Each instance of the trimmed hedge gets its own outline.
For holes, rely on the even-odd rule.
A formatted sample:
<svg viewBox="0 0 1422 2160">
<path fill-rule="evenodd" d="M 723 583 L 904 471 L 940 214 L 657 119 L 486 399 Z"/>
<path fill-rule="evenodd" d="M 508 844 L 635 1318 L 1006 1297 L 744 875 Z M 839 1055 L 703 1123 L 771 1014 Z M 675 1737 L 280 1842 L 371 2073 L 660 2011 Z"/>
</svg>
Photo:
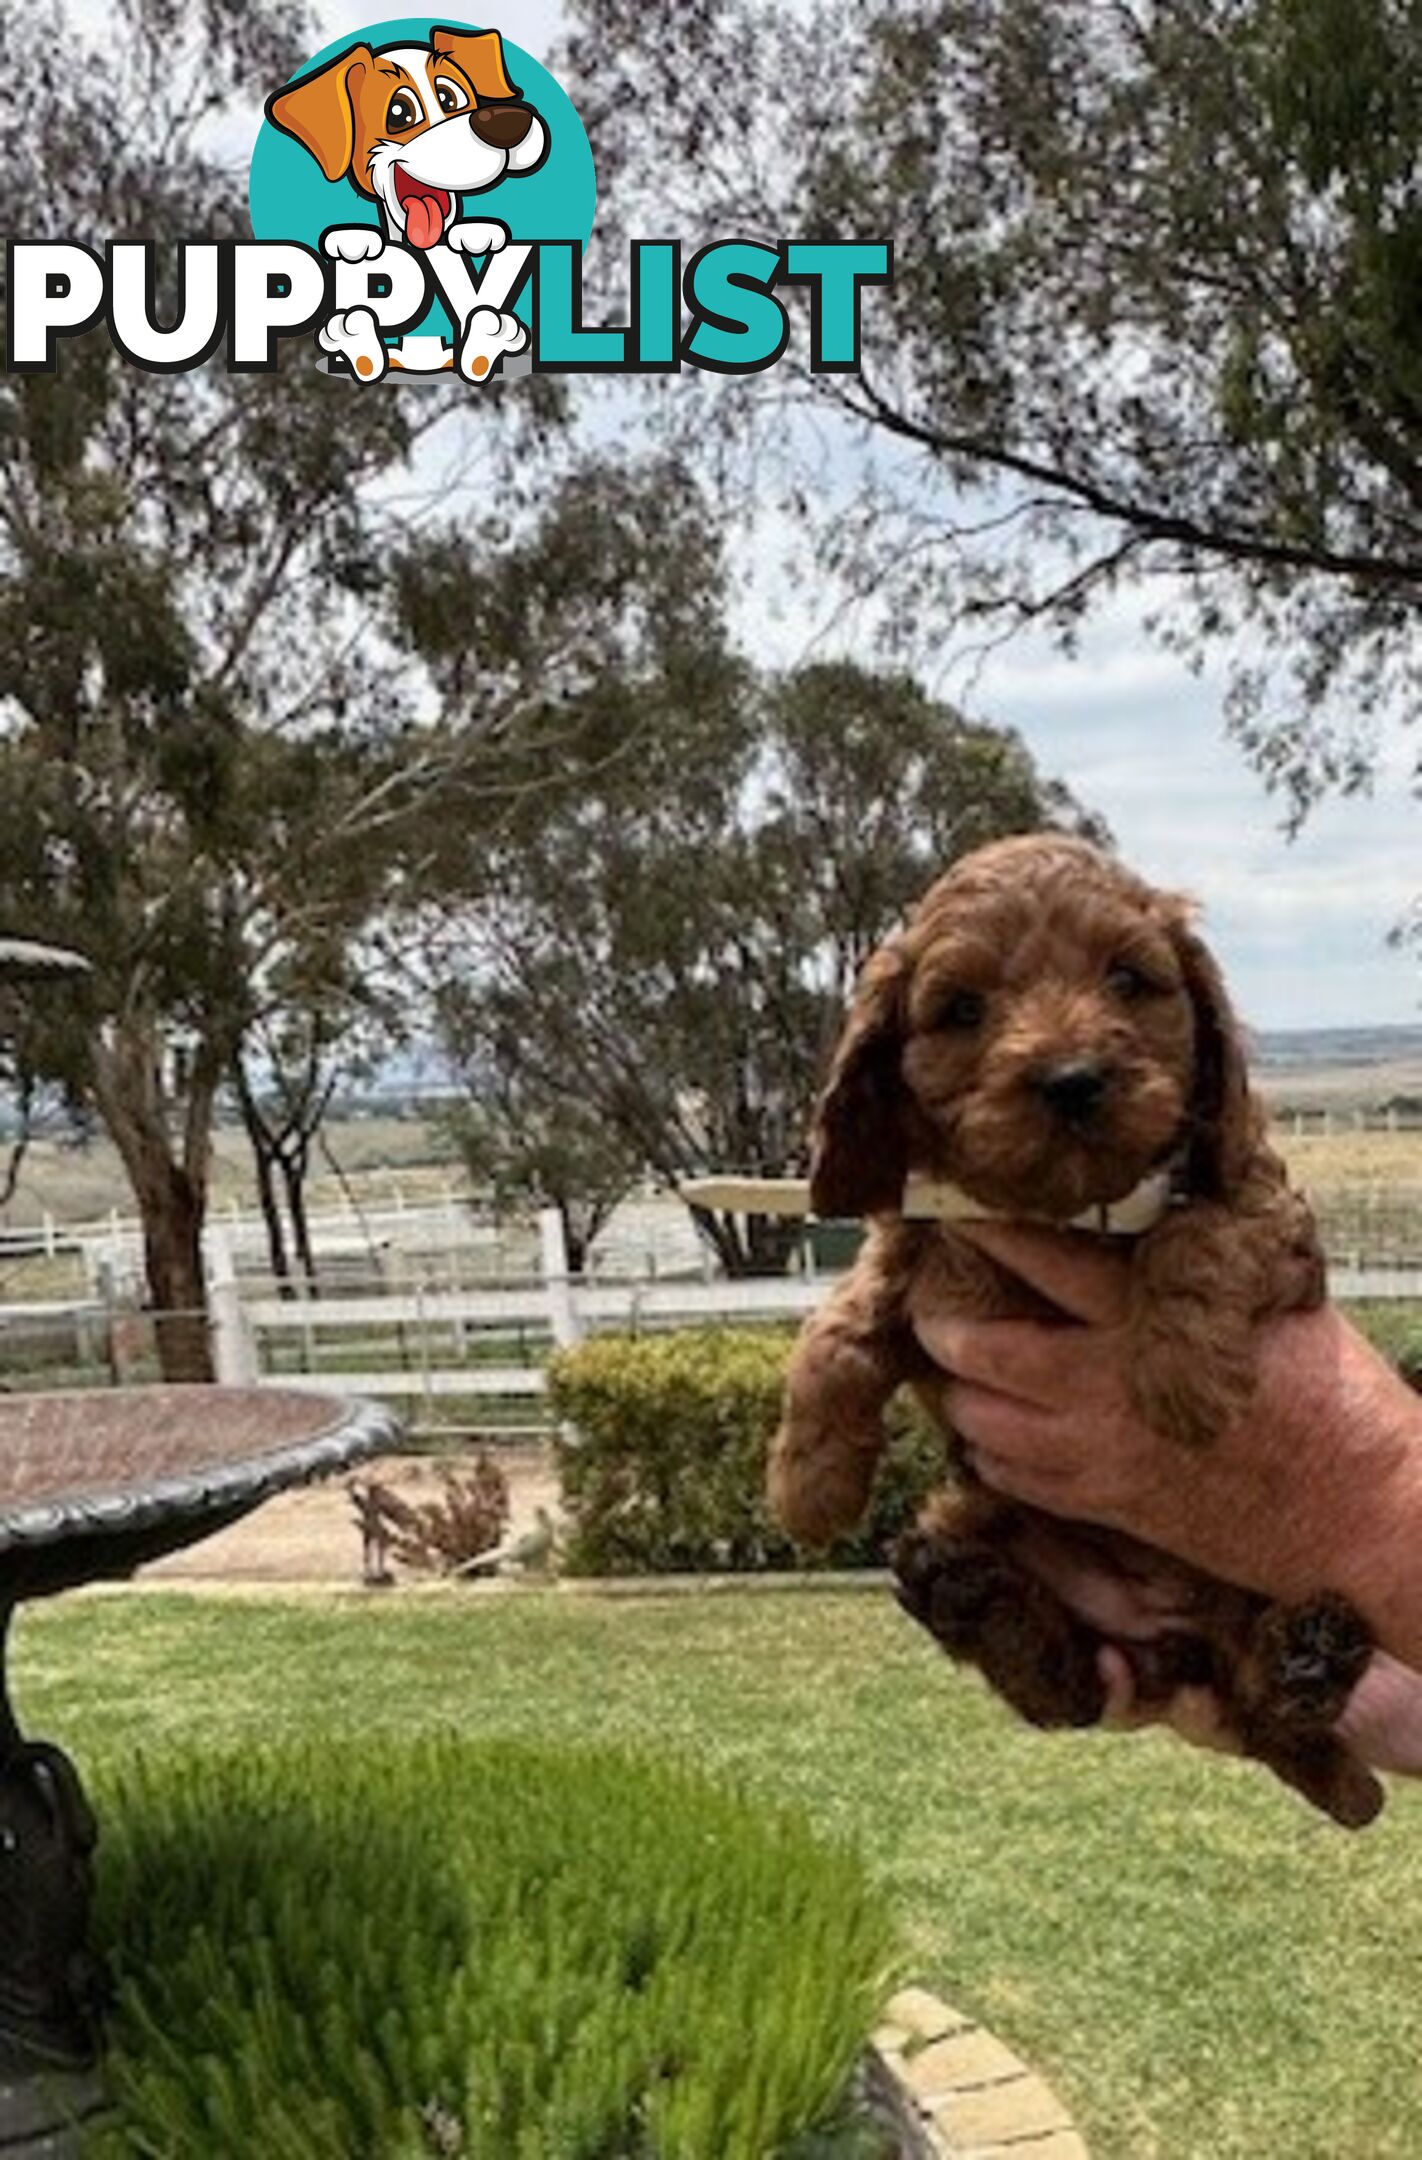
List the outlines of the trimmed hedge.
<svg viewBox="0 0 1422 2160">
<path fill-rule="evenodd" d="M 592 1575 L 781 1569 L 803 1564 L 803 1558 L 773 1522 L 764 1501 L 767 1452 L 778 1422 L 785 1369 L 793 1335 L 785 1330 L 704 1329 L 640 1336 L 595 1338 L 558 1355 L 549 1366 L 554 1415 L 577 1434 L 557 1447 L 563 1494 L 570 1522 L 565 1563 L 573 1574 Z M 944 1442 L 907 1397 L 889 1411 L 891 1438 L 869 1515 L 856 1533 L 829 1550 L 823 1564 L 844 1567 L 882 1564 L 888 1546 L 944 1474 Z"/>
<path fill-rule="evenodd" d="M 1414 1387 L 1422 1391 L 1422 1306 L 1415 1301 L 1361 1301 L 1345 1304 L 1342 1309 Z"/>
<path fill-rule="evenodd" d="M 788 1329 L 705 1329 L 594 1338 L 553 1358 L 549 1368 L 551 1402 L 557 1419 L 577 1435 L 557 1444 L 569 1528 L 564 1557 L 570 1573 L 586 1575 L 785 1569 L 808 1564 L 772 1521 L 764 1503 L 766 1456 L 778 1422 L 785 1366 L 794 1336 Z M 866 1522 L 816 1564 L 845 1567 L 882 1564 L 889 1544 L 944 1475 L 944 1440 L 906 1393 L 889 1408 L 890 1441 Z M 1416 1305 L 1350 1307 L 1350 1314 L 1417 1386 L 1422 1387 L 1422 1313 Z"/>
<path fill-rule="evenodd" d="M 812 1835 L 797 1816 L 753 1806 L 667 1764 L 629 1754 L 443 1739 L 336 1752 L 324 1743 L 218 1758 L 183 1753 L 131 1769 L 105 1801 L 105 1847 L 96 1930 L 119 1983 L 105 2070 L 116 2112 L 85 2139 L 92 2160 L 376 2160 L 765 2160 L 835 2119 L 898 1962 L 883 1902 L 851 1854 Z"/>
</svg>

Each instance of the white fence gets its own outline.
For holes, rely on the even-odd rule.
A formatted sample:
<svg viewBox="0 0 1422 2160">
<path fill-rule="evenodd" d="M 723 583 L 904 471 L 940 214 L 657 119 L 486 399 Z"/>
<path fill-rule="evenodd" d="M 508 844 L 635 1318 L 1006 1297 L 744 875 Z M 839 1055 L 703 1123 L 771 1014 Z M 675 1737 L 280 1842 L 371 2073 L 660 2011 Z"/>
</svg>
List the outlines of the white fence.
<svg viewBox="0 0 1422 2160">
<path fill-rule="evenodd" d="M 217 1374 L 226 1382 L 374 1395 L 395 1401 L 415 1423 L 444 1429 L 513 1432 L 546 1426 L 545 1368 L 551 1350 L 609 1330 L 638 1332 L 697 1325 L 797 1323 L 824 1293 L 807 1250 L 803 1274 L 735 1281 L 714 1275 L 683 1210 L 639 1202 L 602 1254 L 604 1272 L 570 1278 L 558 1215 L 503 1229 L 477 1223 L 466 1208 L 396 1209 L 365 1220 L 392 1233 L 386 1264 L 346 1271 L 321 1254 L 321 1295 L 279 1294 L 255 1263 L 249 1223 L 236 1228 L 220 1216 L 207 1238 Z M 66 1374 L 119 1381 L 152 1376 L 152 1344 L 143 1317 L 100 1269 L 105 1296 L 0 1306 L 0 1354 L 18 1375 L 42 1366 L 61 1370 L 48 1384 L 72 1384 Z M 1400 1244 L 1368 1222 L 1358 1240 L 1334 1238 L 1331 1285 L 1340 1299 L 1422 1300 L 1422 1254 L 1410 1229 Z M 35 1354 L 35 1336 L 50 1327 L 67 1346 L 61 1355 Z"/>
<path fill-rule="evenodd" d="M 487 1289 L 451 1290 L 433 1287 L 388 1294 L 258 1297 L 248 1295 L 220 1235 L 211 1239 L 215 1341 L 219 1377 L 229 1382 L 378 1395 L 422 1408 L 430 1423 L 447 1419 L 451 1405 L 466 1405 L 465 1422 L 540 1423 L 546 1356 L 591 1334 L 702 1325 L 786 1323 L 798 1320 L 820 1299 L 823 1286 L 811 1276 L 741 1280 L 685 1278 L 607 1280 L 569 1277 L 561 1220 L 551 1211 L 539 1217 L 539 1271 L 526 1283 Z"/>
<path fill-rule="evenodd" d="M 543 1268 L 538 1225 L 530 1221 L 482 1219 L 468 1193 L 450 1184 L 436 1198 L 410 1199 L 397 1190 L 377 1204 L 323 1208 L 312 1213 L 307 1228 L 323 1291 L 412 1292 L 418 1288 L 457 1290 L 541 1281 Z M 600 1280 L 695 1275 L 710 1280 L 715 1262 L 683 1205 L 649 1188 L 626 1199 L 600 1233 L 589 1257 L 589 1273 Z M 78 1262 L 88 1293 L 98 1299 L 141 1301 L 144 1293 L 144 1240 L 140 1222 L 115 1211 L 103 1219 L 63 1225 L 49 1215 L 33 1227 L 0 1226 L 0 1264 L 67 1258 Z M 212 1210 L 208 1233 L 220 1243 L 232 1272 L 246 1285 L 268 1284 L 275 1292 L 266 1227 L 260 1215 L 230 1205 Z"/>
<path fill-rule="evenodd" d="M 1385 1109 L 1359 1109 L 1333 1108 L 1321 1106 L 1271 1110 L 1271 1125 L 1276 1136 L 1284 1139 L 1317 1136 L 1329 1137 L 1357 1133 L 1422 1133 L 1422 1109 L 1404 1108 L 1393 1105 Z"/>
<path fill-rule="evenodd" d="M 605 1281 L 569 1278 L 558 1215 L 541 1217 L 541 1279 L 520 1286 L 474 1291 L 417 1290 L 413 1294 L 284 1299 L 247 1297 L 230 1271 L 223 1275 L 220 1256 L 214 1291 L 220 1376 L 231 1381 L 394 1397 L 430 1424 L 446 1422 L 457 1405 L 466 1424 L 540 1422 L 546 1358 L 551 1350 L 604 1332 L 640 1332 L 695 1325 L 796 1323 L 820 1301 L 825 1287 L 811 1276 L 754 1279 Z M 1332 1294 L 1342 1299 L 1422 1300 L 1422 1266 L 1339 1267 L 1331 1271 Z"/>
</svg>

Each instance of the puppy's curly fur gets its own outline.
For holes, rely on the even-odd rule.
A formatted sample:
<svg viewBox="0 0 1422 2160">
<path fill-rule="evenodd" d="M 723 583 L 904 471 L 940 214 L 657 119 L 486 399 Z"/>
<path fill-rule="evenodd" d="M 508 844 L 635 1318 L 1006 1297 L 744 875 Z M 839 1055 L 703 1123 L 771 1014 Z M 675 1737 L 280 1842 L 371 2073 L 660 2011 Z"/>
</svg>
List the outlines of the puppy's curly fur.
<svg viewBox="0 0 1422 2160">
<path fill-rule="evenodd" d="M 946 1225 L 905 1221 L 898 1212 L 909 1172 L 950 1180 L 992 1213 L 1061 1223 L 1129 1195 L 1146 1176 L 1169 1167 L 1177 1203 L 1133 1245 L 1128 1329 L 1132 1393 L 1144 1420 L 1180 1446 L 1180 1470 L 1246 1407 L 1254 1385 L 1256 1329 L 1266 1316 L 1321 1303 L 1325 1275 L 1311 1215 L 1269 1147 L 1221 976 L 1178 897 L 1155 890 L 1088 843 L 1055 834 L 998 842 L 963 860 L 930 890 L 904 929 L 867 964 L 816 1115 L 811 1188 L 817 1214 L 872 1218 L 861 1258 L 799 1337 L 770 1468 L 771 1505 L 797 1540 L 820 1545 L 853 1524 L 866 1506 L 883 1442 L 882 1412 L 899 1383 L 912 1381 L 932 1412 L 941 1389 L 909 1326 L 909 1298 L 983 1317 L 1040 1312 L 1034 1299 Z M 1341 1823 L 1360 1826 L 1382 1805 L 1381 1786 L 1329 1731 L 1372 1649 L 1364 1622 L 1331 1594 L 1286 1609 L 1170 1562 L 1191 1625 L 1131 1652 L 1141 1698 L 1159 1701 L 1187 1682 L 1212 1684 L 1243 1747 Z M 960 1465 L 895 1554 L 901 1601 L 951 1655 L 971 1661 L 1022 1715 L 1041 1726 L 1094 1724 L 1105 1706 L 1095 1636 L 1026 1564 L 1042 1522 L 1032 1509 L 994 1497 Z M 1086 1531 L 1116 1560 L 1129 1559 L 1129 1540 Z"/>
</svg>

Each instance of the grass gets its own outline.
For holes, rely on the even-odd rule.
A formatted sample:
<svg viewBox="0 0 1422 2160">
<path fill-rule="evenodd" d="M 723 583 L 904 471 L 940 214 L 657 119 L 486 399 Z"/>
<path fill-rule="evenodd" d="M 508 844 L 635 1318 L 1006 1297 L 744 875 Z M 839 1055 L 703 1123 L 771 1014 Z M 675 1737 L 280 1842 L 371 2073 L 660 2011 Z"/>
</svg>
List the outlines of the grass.
<svg viewBox="0 0 1422 2160">
<path fill-rule="evenodd" d="M 820 1830 L 865 1854 L 920 1978 L 990 2024 L 1049 2077 L 1076 2111 L 1097 2160 L 1410 2160 L 1422 2147 L 1422 2002 L 1410 1977 L 1422 1956 L 1422 1903 L 1416 1895 L 1422 1792 L 1400 1787 L 1377 1828 L 1353 1839 L 1324 1824 L 1257 1769 L 1192 1754 L 1156 1736 L 1039 1736 L 1023 1728 L 901 1620 L 886 1597 L 828 1593 L 601 1600 L 580 1596 L 299 1603 L 208 1601 L 143 1594 L 76 1600 L 21 1615 L 13 1659 L 23 1721 L 73 1750 L 101 1795 L 132 1752 L 304 1737 L 354 1765 L 440 1724 L 480 1735 L 647 1745 L 745 1792 L 801 1806 Z"/>
<path fill-rule="evenodd" d="M 119 1986 L 107 2067 L 118 2118 L 91 2141 L 92 2160 L 358 2160 L 416 2160 L 438 2151 L 486 2160 L 651 2160 L 678 2154 L 761 2160 L 837 2116 L 894 1963 L 889 1920 L 852 1858 L 802 1827 L 644 1756 L 444 1736 L 368 1747 L 355 1762 L 331 1753 L 320 1736 L 276 1750 L 180 1754 L 127 1773 L 106 1811 L 112 1834 L 96 1936 L 110 1951 Z"/>
<path fill-rule="evenodd" d="M 424 1364 L 441 1371 L 462 1366 L 530 1367 L 543 1365 L 554 1346 L 550 1332 L 531 1326 L 509 1333 L 470 1328 L 461 1340 L 452 1329 L 431 1323 L 422 1334 L 418 1326 L 371 1328 L 357 1335 L 349 1329 L 322 1327 L 318 1320 L 307 1330 L 256 1330 L 265 1373 L 386 1372 L 418 1376 Z"/>
</svg>

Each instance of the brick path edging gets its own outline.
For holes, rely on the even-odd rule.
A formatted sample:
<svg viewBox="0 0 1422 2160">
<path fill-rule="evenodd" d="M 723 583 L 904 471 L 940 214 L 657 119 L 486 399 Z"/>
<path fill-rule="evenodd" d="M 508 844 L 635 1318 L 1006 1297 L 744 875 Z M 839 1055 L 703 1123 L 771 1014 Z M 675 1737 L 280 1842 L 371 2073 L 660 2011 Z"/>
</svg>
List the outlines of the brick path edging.
<svg viewBox="0 0 1422 2160">
<path fill-rule="evenodd" d="M 1046 2083 L 991 2033 L 923 1988 L 911 1987 L 893 1996 L 872 2041 L 871 2070 L 881 2098 L 898 2121 L 909 2160 L 1089 2160 L 1087 2147 L 1066 2109 Z"/>
</svg>

